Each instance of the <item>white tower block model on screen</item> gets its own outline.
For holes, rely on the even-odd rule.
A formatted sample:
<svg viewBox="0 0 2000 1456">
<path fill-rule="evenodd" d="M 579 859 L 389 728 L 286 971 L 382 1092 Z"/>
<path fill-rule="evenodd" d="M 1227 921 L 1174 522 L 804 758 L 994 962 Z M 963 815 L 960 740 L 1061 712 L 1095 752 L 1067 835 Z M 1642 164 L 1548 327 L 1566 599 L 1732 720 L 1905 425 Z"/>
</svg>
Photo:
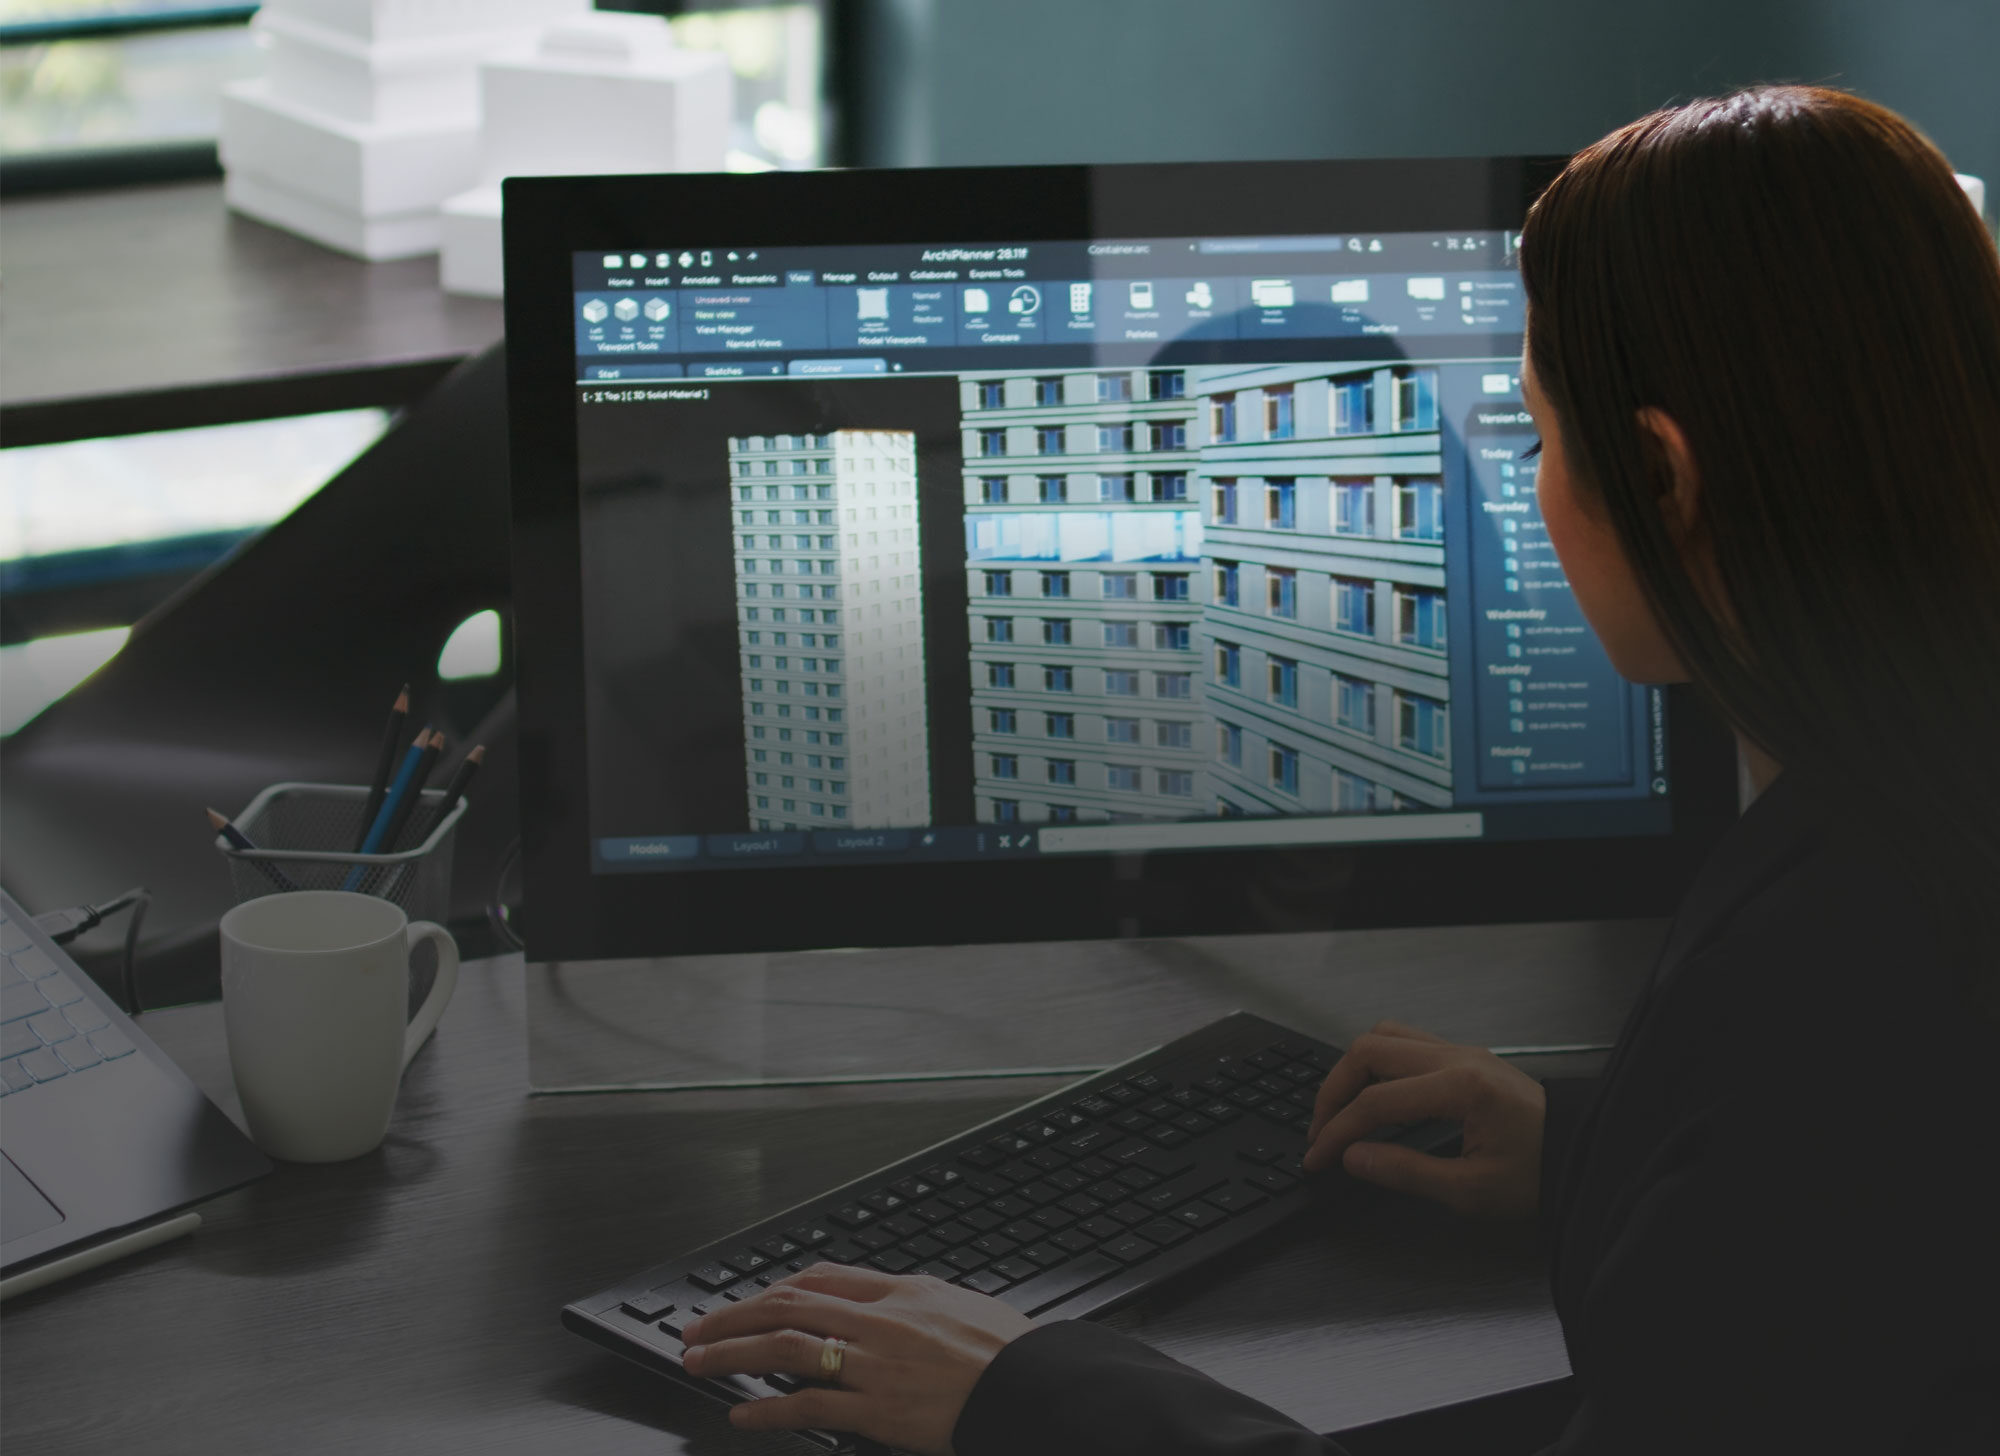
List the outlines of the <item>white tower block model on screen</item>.
<svg viewBox="0 0 2000 1456">
<path fill-rule="evenodd" d="M 220 147 L 227 173 L 226 196 L 234 209 L 364 258 L 389 258 L 437 250 L 440 204 L 478 178 L 477 62 L 485 55 L 529 41 L 545 23 L 588 10 L 589 0 L 267 0 L 253 22 L 267 57 L 264 75 L 223 88 Z"/>
<path fill-rule="evenodd" d="M 663 17 L 593 12 L 550 27 L 536 44 L 491 57 L 479 67 L 483 123 L 479 185 L 445 202 L 441 282 L 448 291 L 498 297 L 503 292 L 500 182 L 508 176 L 722 170 L 726 153 L 733 101 L 733 77 L 722 53 L 681 51 Z"/>
<path fill-rule="evenodd" d="M 909 431 L 852 430 L 827 435 L 741 436 L 730 441 L 730 498 L 736 537 L 737 606 L 743 691 L 749 827 L 753 830 L 830 830 L 925 826 L 931 822 L 927 689 L 923 641 L 920 528 L 914 435 Z"/>
</svg>

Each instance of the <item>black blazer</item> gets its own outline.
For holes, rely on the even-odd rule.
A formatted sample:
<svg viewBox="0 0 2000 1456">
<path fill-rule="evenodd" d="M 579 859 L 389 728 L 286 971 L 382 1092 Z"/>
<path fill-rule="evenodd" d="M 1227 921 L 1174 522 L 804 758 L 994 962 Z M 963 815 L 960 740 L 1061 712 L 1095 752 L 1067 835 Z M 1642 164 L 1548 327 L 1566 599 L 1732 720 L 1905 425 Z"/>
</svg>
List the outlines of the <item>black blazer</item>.
<svg viewBox="0 0 2000 1456">
<path fill-rule="evenodd" d="M 1682 905 L 1654 973 L 1600 1078 L 1548 1082 L 1541 1222 L 1579 1403 L 1550 1456 L 1622 1456 L 1639 1452 L 2000 1452 L 2000 1036 L 1957 993 L 1927 911 L 1882 866 L 1892 849 L 1844 829 L 1840 796 L 1786 772 L 1727 833 Z M 953 1433 L 956 1456 L 1337 1456 L 1339 1445 L 1139 1343 L 1086 1321 L 1042 1326 L 1003 1348 L 974 1389 Z"/>
</svg>

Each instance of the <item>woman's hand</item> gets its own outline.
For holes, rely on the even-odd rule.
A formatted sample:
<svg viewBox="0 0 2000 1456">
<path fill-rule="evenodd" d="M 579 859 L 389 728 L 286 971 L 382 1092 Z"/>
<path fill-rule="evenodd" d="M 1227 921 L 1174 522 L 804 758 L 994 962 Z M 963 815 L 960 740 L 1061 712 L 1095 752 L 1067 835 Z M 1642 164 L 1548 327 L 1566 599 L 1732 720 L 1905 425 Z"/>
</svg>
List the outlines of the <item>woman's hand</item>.
<svg viewBox="0 0 2000 1456">
<path fill-rule="evenodd" d="M 1481 1047 L 1457 1045 L 1399 1023 L 1383 1021 L 1353 1043 L 1325 1080 L 1317 1096 L 1304 1162 L 1310 1171 L 1340 1163 L 1352 1176 L 1393 1189 L 1434 1199 L 1461 1213 L 1500 1217 L 1531 1217 L 1539 1206 L 1541 1153 L 1546 1100 L 1541 1085 Z M 1380 1126 L 1418 1122 L 1432 1117 L 1457 1121 L 1463 1128 L 1462 1154 L 1446 1159 L 1390 1144 L 1358 1141 Z"/>
<path fill-rule="evenodd" d="M 732 1424 L 747 1430 L 812 1427 L 852 1432 L 926 1456 L 951 1456 L 950 1437 L 966 1399 L 995 1353 L 1034 1326 L 1026 1316 L 995 1299 L 927 1276 L 897 1276 L 822 1262 L 741 1302 L 718 1309 L 685 1328 L 684 1368 L 695 1376 L 786 1374 L 818 1380 L 823 1346 L 828 1336 L 847 1340 L 838 1389 L 819 1387 L 735 1405 L 729 1411 Z"/>
</svg>

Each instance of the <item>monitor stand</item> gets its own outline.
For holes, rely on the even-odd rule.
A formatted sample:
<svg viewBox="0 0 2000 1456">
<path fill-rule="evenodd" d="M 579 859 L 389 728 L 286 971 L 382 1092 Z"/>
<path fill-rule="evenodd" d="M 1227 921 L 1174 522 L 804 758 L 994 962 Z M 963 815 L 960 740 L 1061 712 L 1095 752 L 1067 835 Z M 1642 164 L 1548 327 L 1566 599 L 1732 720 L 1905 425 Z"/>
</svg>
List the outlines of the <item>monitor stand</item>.
<svg viewBox="0 0 2000 1456">
<path fill-rule="evenodd" d="M 1583 1049 L 1611 1043 L 1662 942 L 1665 921 L 1641 920 L 1398 929 L 1222 937 L 838 951 L 527 964 L 525 977 L 531 1090 L 561 1092 L 889 1082 L 1085 1073 L 1118 1062 L 1239 1008 L 1343 1045 L 1386 1017 L 1471 1044 Z"/>
</svg>

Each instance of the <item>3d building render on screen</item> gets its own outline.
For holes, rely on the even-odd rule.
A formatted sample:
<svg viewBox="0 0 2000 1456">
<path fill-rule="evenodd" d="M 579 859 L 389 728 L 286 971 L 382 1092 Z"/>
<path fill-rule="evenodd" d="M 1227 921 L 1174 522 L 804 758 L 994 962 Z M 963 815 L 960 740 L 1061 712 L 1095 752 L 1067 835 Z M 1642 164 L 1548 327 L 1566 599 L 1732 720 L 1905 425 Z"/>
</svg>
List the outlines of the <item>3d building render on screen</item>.
<svg viewBox="0 0 2000 1456">
<path fill-rule="evenodd" d="M 978 816 L 985 821 L 1061 822 L 1426 809 L 1451 805 L 1440 430 L 1435 369 L 1293 363 L 962 375 Z"/>
<path fill-rule="evenodd" d="M 736 437 L 730 440 L 730 484 L 737 537 L 736 577 L 750 824 L 759 829 L 915 827 L 932 821 L 922 609 L 915 435 L 908 431 L 848 430 L 829 434 Z"/>
</svg>

